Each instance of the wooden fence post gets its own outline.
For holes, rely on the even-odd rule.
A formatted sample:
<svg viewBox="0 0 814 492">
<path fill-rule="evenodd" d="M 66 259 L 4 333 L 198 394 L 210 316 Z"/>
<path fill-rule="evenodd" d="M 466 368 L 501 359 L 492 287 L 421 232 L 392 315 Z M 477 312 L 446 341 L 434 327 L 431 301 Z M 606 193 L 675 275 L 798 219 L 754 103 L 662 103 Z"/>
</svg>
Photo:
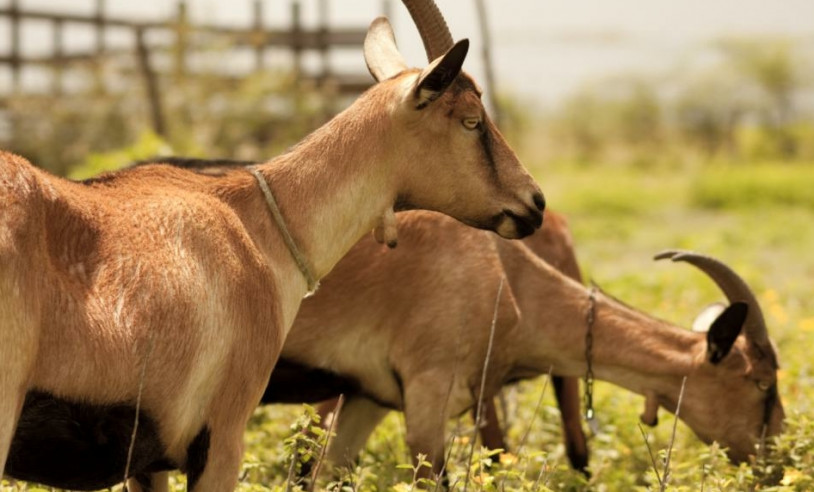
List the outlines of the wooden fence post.
<svg viewBox="0 0 814 492">
<path fill-rule="evenodd" d="M 105 52 L 105 0 L 96 0 L 95 5 L 95 12 L 92 19 L 92 26 L 95 38 L 95 56 L 92 64 L 94 72 L 95 88 L 98 92 L 104 94 L 106 91 L 106 85 L 104 81 L 104 69 L 105 61 L 103 56 Z"/>
<path fill-rule="evenodd" d="M 176 79 L 182 79 L 186 74 L 186 56 L 188 45 L 188 30 L 189 32 L 187 5 L 185 0 L 179 0 L 177 6 L 177 16 L 175 26 L 176 41 L 174 67 Z"/>
<path fill-rule="evenodd" d="M 264 27 L 264 18 L 263 0 L 254 0 L 253 9 L 253 16 L 254 16 L 252 40 L 254 45 L 255 55 L 255 70 L 259 72 L 263 71 L 265 67 L 265 57 L 266 37 Z"/>
<path fill-rule="evenodd" d="M 106 30 L 105 7 L 105 0 L 96 0 L 95 25 L 95 33 L 96 55 L 100 56 L 105 53 L 106 43 L 105 34 Z"/>
<path fill-rule="evenodd" d="M 144 29 L 138 26 L 136 33 L 137 57 L 145 86 L 147 99 L 150 109 L 150 117 L 153 128 L 156 134 L 162 137 L 166 137 L 166 128 L 161 103 L 157 77 L 151 66 L 149 52 L 144 37 Z"/>
<path fill-rule="evenodd" d="M 390 19 L 392 23 L 393 22 L 392 13 L 392 4 L 390 0 L 382 0 L 381 11 L 381 15 Z"/>
<path fill-rule="evenodd" d="M 63 46 L 63 27 L 64 23 L 63 19 L 54 19 L 52 23 L 52 46 L 54 61 L 52 72 L 52 93 L 57 96 L 61 96 L 63 92 L 63 77 L 64 61 L 63 57 L 64 53 Z"/>
<path fill-rule="evenodd" d="M 328 80 L 331 74 L 329 45 L 328 44 L 328 33 L 329 29 L 328 24 L 329 20 L 327 0 L 319 0 L 318 7 L 318 48 L 320 55 L 322 67 L 321 68 L 321 78 L 323 82 Z"/>
<path fill-rule="evenodd" d="M 480 29 L 480 37 L 482 41 L 482 57 L 484 65 L 484 69 L 487 88 L 488 99 L 492 112 L 492 117 L 496 125 L 500 128 L 501 118 L 501 114 L 496 89 L 491 52 L 492 44 L 488 25 L 486 8 L 483 0 L 475 0 L 478 14 Z"/>
<path fill-rule="evenodd" d="M 299 79 L 302 72 L 302 55 L 303 47 L 301 17 L 301 6 L 299 0 L 293 0 L 291 6 L 291 27 L 292 41 L 291 48 L 294 59 L 294 69 L 295 77 Z"/>
<path fill-rule="evenodd" d="M 21 78 L 20 74 L 21 66 L 20 26 L 19 4 L 19 0 L 10 0 L 9 7 L 10 39 L 10 60 L 12 79 L 12 93 L 17 94 L 20 89 L 20 84 Z"/>
</svg>

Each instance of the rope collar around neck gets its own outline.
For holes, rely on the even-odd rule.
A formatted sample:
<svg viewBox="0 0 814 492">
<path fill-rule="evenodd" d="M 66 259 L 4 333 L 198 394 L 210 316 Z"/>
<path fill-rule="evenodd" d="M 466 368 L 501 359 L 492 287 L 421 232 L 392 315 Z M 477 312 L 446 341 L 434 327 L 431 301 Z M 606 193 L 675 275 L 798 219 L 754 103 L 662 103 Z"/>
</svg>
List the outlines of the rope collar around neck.
<svg viewBox="0 0 814 492">
<path fill-rule="evenodd" d="M 287 227 L 274 197 L 270 189 L 266 180 L 256 167 L 248 165 L 247 169 L 256 179 L 266 201 L 268 207 L 290 253 L 306 281 L 308 286 L 308 291 L 305 298 L 315 293 L 319 286 L 319 281 L 315 277 L 309 267 L 306 259 L 297 246 Z"/>
</svg>

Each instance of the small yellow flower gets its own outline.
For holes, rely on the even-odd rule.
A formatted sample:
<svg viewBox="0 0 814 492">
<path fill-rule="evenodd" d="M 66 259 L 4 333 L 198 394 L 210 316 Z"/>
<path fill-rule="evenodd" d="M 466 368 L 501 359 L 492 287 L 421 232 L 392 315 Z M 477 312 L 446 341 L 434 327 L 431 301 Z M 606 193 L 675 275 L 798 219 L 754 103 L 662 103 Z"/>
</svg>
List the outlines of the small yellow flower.
<svg viewBox="0 0 814 492">
<path fill-rule="evenodd" d="M 486 473 L 482 472 L 473 476 L 472 479 L 473 482 L 478 485 L 490 485 L 494 481 L 494 477 Z"/>
<path fill-rule="evenodd" d="M 505 452 L 500 454 L 499 459 L 500 464 L 504 466 L 509 466 L 514 464 L 518 462 L 518 457 L 511 453 Z"/>
<path fill-rule="evenodd" d="M 775 302 L 778 300 L 779 296 L 776 290 L 772 289 L 766 289 L 763 293 L 764 302 Z"/>
<path fill-rule="evenodd" d="M 800 471 L 791 468 L 787 468 L 784 473 L 784 476 L 780 483 L 785 486 L 792 486 L 804 476 Z"/>
<path fill-rule="evenodd" d="M 788 320 L 788 315 L 783 305 L 779 303 L 770 303 L 769 306 L 769 310 L 771 314 L 779 324 L 785 324 Z"/>
<path fill-rule="evenodd" d="M 807 317 L 809 318 L 804 318 L 799 322 L 799 326 L 802 331 L 814 331 L 814 317 Z"/>
</svg>

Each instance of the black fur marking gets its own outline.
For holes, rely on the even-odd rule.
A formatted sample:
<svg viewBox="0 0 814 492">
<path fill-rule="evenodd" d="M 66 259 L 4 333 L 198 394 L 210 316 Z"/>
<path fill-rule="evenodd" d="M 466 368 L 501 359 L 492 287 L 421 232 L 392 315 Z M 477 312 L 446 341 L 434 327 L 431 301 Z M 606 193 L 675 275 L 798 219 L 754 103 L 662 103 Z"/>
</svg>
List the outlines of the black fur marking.
<svg viewBox="0 0 814 492">
<path fill-rule="evenodd" d="M 399 403 L 382 400 L 378 395 L 369 394 L 361 386 L 359 381 L 354 378 L 325 369 L 308 366 L 296 361 L 281 358 L 277 362 L 261 400 L 262 404 L 281 403 L 316 403 L 337 397 L 344 394 L 346 398 L 356 395 L 362 396 L 374 402 L 381 407 L 392 409 L 400 409 Z M 400 388 L 402 380 L 394 373 Z"/>
<path fill-rule="evenodd" d="M 110 183 L 114 181 L 117 176 L 117 172 L 106 172 L 94 177 L 78 181 L 78 183 L 89 186 L 96 185 L 105 185 Z"/>
<path fill-rule="evenodd" d="M 483 127 L 480 131 L 480 137 L 479 139 L 489 168 L 495 176 L 497 173 L 497 165 L 494 156 L 494 152 L 493 148 L 494 144 L 492 133 L 492 129 L 490 128 L 488 123 L 482 123 Z"/>
<path fill-rule="evenodd" d="M 272 373 L 267 387 L 261 399 L 261 403 L 315 403 L 337 397 L 341 394 L 349 395 L 360 393 L 360 386 L 357 380 L 323 369 L 310 367 L 295 361 L 281 358 L 277 363 Z"/>
<path fill-rule="evenodd" d="M 395 368 L 391 367 L 391 372 L 396 383 L 399 389 L 400 398 L 403 403 L 404 400 L 404 388 L 403 379 Z"/>
<path fill-rule="evenodd" d="M 255 161 L 234 160 L 228 159 L 204 159 L 180 157 L 162 157 L 164 156 L 140 161 L 136 161 L 125 168 L 117 171 L 107 172 L 94 177 L 78 181 L 78 183 L 88 186 L 103 186 L 112 183 L 124 174 L 131 172 L 137 168 L 148 165 L 157 165 L 164 164 L 179 168 L 185 169 L 198 174 L 210 176 L 221 176 L 226 174 L 230 170 L 257 164 L 260 163 Z"/>
<path fill-rule="evenodd" d="M 152 476 L 149 474 L 140 474 L 134 477 L 137 483 L 140 485 L 144 492 L 153 492 L 153 487 Z"/>
<path fill-rule="evenodd" d="M 135 407 L 129 404 L 95 405 L 69 401 L 40 391 L 31 391 L 27 395 L 11 446 L 5 472 L 8 476 L 60 488 L 76 490 L 95 490 L 111 487 L 122 481 L 135 417 Z M 155 421 L 142 411 L 139 415 L 139 425 L 130 467 L 132 476 L 177 468 L 165 456 Z"/>
<path fill-rule="evenodd" d="M 416 97 L 423 95 L 428 99 L 417 104 L 416 109 L 420 110 L 427 106 L 427 103 L 436 99 L 442 95 L 455 81 L 460 73 L 462 65 L 468 51 L 469 44 L 468 40 L 464 39 L 455 44 L 444 56 L 442 60 L 428 73 L 422 73 L 415 90 Z"/>
<path fill-rule="evenodd" d="M 205 159 L 170 156 L 160 156 L 148 160 L 138 161 L 131 166 L 136 167 L 153 164 L 165 164 L 190 170 L 201 174 L 214 175 L 218 173 L 223 174 L 226 170 L 258 164 L 258 162 L 254 161 L 226 159 Z"/>
<path fill-rule="evenodd" d="M 707 334 L 708 347 L 708 355 L 709 361 L 713 364 L 718 364 L 730 351 L 735 341 L 741 332 L 748 312 L 748 305 L 743 302 L 734 302 L 727 307 L 713 322 Z"/>
<path fill-rule="evenodd" d="M 187 490 L 193 491 L 197 482 L 203 473 L 206 466 L 210 444 L 211 433 L 208 427 L 204 427 L 195 437 L 189 445 L 187 449 L 187 462 L 184 470 L 187 476 L 188 485 Z"/>
</svg>

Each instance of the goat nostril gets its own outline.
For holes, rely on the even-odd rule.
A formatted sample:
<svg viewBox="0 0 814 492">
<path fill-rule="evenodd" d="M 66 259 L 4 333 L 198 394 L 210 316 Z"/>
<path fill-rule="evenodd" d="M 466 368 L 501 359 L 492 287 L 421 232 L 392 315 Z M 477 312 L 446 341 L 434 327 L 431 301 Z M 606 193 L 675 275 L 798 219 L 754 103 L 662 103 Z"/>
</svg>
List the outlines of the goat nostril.
<svg viewBox="0 0 814 492">
<path fill-rule="evenodd" d="M 533 199 L 534 203 L 536 206 L 538 210 L 542 212 L 545 208 L 546 204 L 544 196 L 539 192 L 538 192 L 534 194 Z"/>
</svg>

